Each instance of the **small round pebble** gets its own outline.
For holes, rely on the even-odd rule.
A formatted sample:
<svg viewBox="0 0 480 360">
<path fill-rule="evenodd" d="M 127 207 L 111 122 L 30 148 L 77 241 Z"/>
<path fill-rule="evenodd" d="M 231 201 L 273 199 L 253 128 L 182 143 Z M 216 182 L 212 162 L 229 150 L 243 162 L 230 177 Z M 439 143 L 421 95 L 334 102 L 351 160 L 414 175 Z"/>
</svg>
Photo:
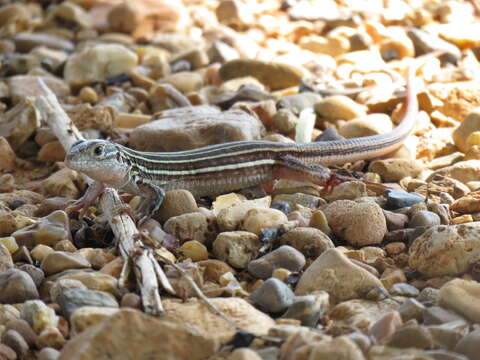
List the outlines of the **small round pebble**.
<svg viewBox="0 0 480 360">
<path fill-rule="evenodd" d="M 2 343 L 3 343 L 13 349 L 19 358 L 23 358 L 27 354 L 29 347 L 28 343 L 25 340 L 20 333 L 12 329 L 9 329 L 2 334 Z"/>
<path fill-rule="evenodd" d="M 478 329 L 465 336 L 458 342 L 453 350 L 458 353 L 465 355 L 471 360 L 478 359 L 478 355 L 480 354 L 480 331 Z"/>
<path fill-rule="evenodd" d="M 57 360 L 60 356 L 60 352 L 57 350 L 53 348 L 49 347 L 46 347 L 44 348 L 38 352 L 37 357 L 38 360 Z"/>
<path fill-rule="evenodd" d="M 20 334 L 30 347 L 34 345 L 37 336 L 28 322 L 22 319 L 17 319 L 13 320 L 10 320 L 5 326 L 7 331 L 11 329 L 16 331 Z"/>
<path fill-rule="evenodd" d="M 291 207 L 289 203 L 285 201 L 277 201 L 272 203 L 271 208 L 279 210 L 285 214 L 288 215 L 291 211 Z"/>
<path fill-rule="evenodd" d="M 131 308 L 138 309 L 140 310 L 142 307 L 142 303 L 141 298 L 138 294 L 129 292 L 122 296 L 121 302 L 120 305 L 122 307 L 127 307 Z"/>
<path fill-rule="evenodd" d="M 299 272 L 304 266 L 306 261 L 304 255 L 293 247 L 286 245 L 284 245 L 256 260 L 250 262 L 248 266 L 248 271 L 257 278 L 266 279 L 272 275 L 275 268 L 284 268 L 293 272 Z"/>
<path fill-rule="evenodd" d="M 390 294 L 396 296 L 400 296 L 415 297 L 419 295 L 419 290 L 413 286 L 406 283 L 396 283 L 391 286 L 390 290 Z"/>
<path fill-rule="evenodd" d="M 412 217 L 409 222 L 408 227 L 412 228 L 421 227 L 428 227 L 438 225 L 442 224 L 441 223 L 440 217 L 435 213 L 430 211 L 422 210 L 417 212 L 412 216 Z"/>
<path fill-rule="evenodd" d="M 295 296 L 292 290 L 283 282 L 275 278 L 269 278 L 258 288 L 251 294 L 250 298 L 255 305 L 259 307 L 262 311 L 270 313 L 278 313 L 284 311 L 293 303 Z"/>
<path fill-rule="evenodd" d="M 387 198 L 386 205 L 387 208 L 393 210 L 405 207 L 408 207 L 420 202 L 424 202 L 425 198 L 419 194 L 413 193 L 409 193 L 401 191 L 395 190 L 385 190 L 385 194 Z"/>
</svg>

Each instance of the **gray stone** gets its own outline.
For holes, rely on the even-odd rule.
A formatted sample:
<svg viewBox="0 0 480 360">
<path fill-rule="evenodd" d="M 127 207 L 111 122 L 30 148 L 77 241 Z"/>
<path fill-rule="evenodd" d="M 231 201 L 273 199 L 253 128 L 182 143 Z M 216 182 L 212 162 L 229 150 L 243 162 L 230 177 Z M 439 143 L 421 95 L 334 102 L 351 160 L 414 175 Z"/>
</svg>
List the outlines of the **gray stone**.
<svg viewBox="0 0 480 360">
<path fill-rule="evenodd" d="M 433 325 L 446 323 L 459 320 L 465 322 L 466 322 L 465 318 L 455 312 L 451 311 L 439 306 L 433 306 L 428 308 L 423 312 L 424 324 L 427 325 Z"/>
<path fill-rule="evenodd" d="M 290 306 L 291 306 L 295 298 L 293 291 L 283 282 L 275 278 L 271 278 L 267 280 L 251 294 L 250 298 L 255 305 L 259 307 L 262 311 L 270 313 L 279 313 L 285 311 Z"/>
<path fill-rule="evenodd" d="M 480 353 L 480 330 L 476 330 L 461 339 L 456 345 L 453 351 L 462 354 L 466 356 L 471 360 L 477 360 Z"/>
<path fill-rule="evenodd" d="M 437 301 L 439 290 L 431 287 L 427 287 L 421 290 L 419 295 L 417 298 L 417 300 L 426 306 L 430 306 L 434 305 Z"/>
<path fill-rule="evenodd" d="M 2 334 L 2 343 L 3 343 L 13 349 L 19 358 L 24 358 L 28 351 L 29 347 L 27 343 L 20 333 L 12 329 L 10 329 Z"/>
<path fill-rule="evenodd" d="M 415 299 L 411 298 L 413 299 L 408 299 L 402 303 L 398 309 L 398 311 L 403 321 L 407 321 L 413 319 L 415 319 L 419 321 L 423 319 L 423 314 L 426 308 L 424 305 Z"/>
<path fill-rule="evenodd" d="M 260 258 L 250 262 L 248 266 L 248 271 L 254 276 L 260 278 L 265 279 L 271 276 L 273 271 L 278 268 L 283 268 L 294 272 L 298 272 L 304 267 L 306 260 L 304 255 L 293 247 L 286 245 L 280 247 Z"/>
<path fill-rule="evenodd" d="M 414 204 L 425 201 L 424 197 L 418 194 L 414 193 L 408 193 L 403 191 L 393 190 L 386 190 L 385 193 L 387 198 L 386 205 L 387 208 L 393 210 L 414 205 Z"/>
<path fill-rule="evenodd" d="M 119 304 L 113 297 L 108 294 L 104 292 L 85 289 L 80 289 L 72 289 L 66 290 L 59 296 L 58 300 L 61 310 L 62 314 L 68 319 L 75 310 L 84 306 L 111 307 L 119 308 Z"/>
<path fill-rule="evenodd" d="M 408 225 L 408 226 L 412 228 L 419 227 L 427 227 L 431 226 L 440 225 L 441 223 L 441 219 L 436 213 L 428 211 L 423 210 L 415 213 L 412 217 Z"/>
<path fill-rule="evenodd" d="M 434 345 L 433 339 L 430 333 L 426 327 L 418 325 L 408 325 L 398 329 L 391 337 L 388 342 L 388 346 L 403 348 L 413 348 L 411 347 L 422 349 L 432 349 Z"/>
<path fill-rule="evenodd" d="M 28 273 L 17 269 L 10 269 L 0 274 L 0 303 L 21 303 L 27 300 L 36 299 L 39 297 L 37 289 L 33 280 Z"/>
<path fill-rule="evenodd" d="M 400 296 L 415 297 L 419 295 L 419 290 L 413 286 L 407 283 L 395 283 L 390 289 L 390 294 L 396 296 Z"/>
<path fill-rule="evenodd" d="M 287 311 L 282 317 L 300 320 L 302 325 L 310 327 L 315 327 L 319 319 L 322 315 L 328 311 L 329 304 L 329 300 L 328 293 L 322 291 L 321 295 L 310 295 L 300 296 L 296 297 L 294 301 Z"/>
</svg>

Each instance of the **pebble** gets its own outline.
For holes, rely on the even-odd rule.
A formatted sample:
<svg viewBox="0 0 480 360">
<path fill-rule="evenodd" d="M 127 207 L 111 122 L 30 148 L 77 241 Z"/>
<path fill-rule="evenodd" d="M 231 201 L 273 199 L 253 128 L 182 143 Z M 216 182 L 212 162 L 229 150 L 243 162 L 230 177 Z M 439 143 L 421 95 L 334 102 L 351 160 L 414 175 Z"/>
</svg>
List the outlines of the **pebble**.
<svg viewBox="0 0 480 360">
<path fill-rule="evenodd" d="M 339 132 L 340 135 L 346 138 L 354 138 L 366 136 L 383 134 L 387 133 L 391 131 L 393 127 L 392 121 L 391 121 L 389 116 L 385 114 L 370 114 L 363 117 L 351 120 L 346 123 L 340 127 Z"/>
<path fill-rule="evenodd" d="M 174 236 L 182 242 L 193 240 L 203 243 L 206 241 L 208 229 L 207 217 L 203 213 L 197 212 L 193 212 L 171 217 L 164 223 L 164 230 L 168 233 Z"/>
<path fill-rule="evenodd" d="M 30 347 L 34 346 L 36 341 L 37 335 L 33 330 L 29 323 L 22 319 L 9 320 L 5 325 L 5 331 L 13 330 L 22 336 L 25 341 Z"/>
<path fill-rule="evenodd" d="M 460 315 L 453 311 L 444 308 L 439 306 L 432 306 L 425 309 L 423 313 L 423 319 L 425 325 L 436 325 L 448 323 L 456 321 L 466 323 L 466 319 Z"/>
<path fill-rule="evenodd" d="M 9 360 L 15 360 L 17 359 L 17 355 L 16 353 L 13 349 L 8 346 L 4 344 L 0 344 L 0 357 L 1 355 L 2 359 Z"/>
<path fill-rule="evenodd" d="M 299 46 L 303 49 L 308 50 L 318 54 L 326 54 L 332 56 L 338 56 L 344 54 L 350 50 L 350 44 L 347 38 L 341 37 L 337 37 L 329 36 L 325 37 L 316 35 L 311 35 L 302 37 Z"/>
<path fill-rule="evenodd" d="M 190 92 L 199 91 L 204 83 L 203 77 L 197 72 L 182 71 L 162 77 L 160 84 L 169 84 L 175 87 L 179 91 L 185 94 Z M 155 99 L 150 98 L 153 106 Z M 154 94 L 154 90 L 151 90 L 153 96 Z"/>
<path fill-rule="evenodd" d="M 401 254 L 402 253 L 406 250 L 406 246 L 405 243 L 401 242 L 391 242 L 393 243 L 386 244 L 384 248 L 388 255 L 392 256 Z"/>
<path fill-rule="evenodd" d="M 72 335 L 76 335 L 80 333 L 89 327 L 97 324 L 119 311 L 119 309 L 115 307 L 86 306 L 78 308 L 71 313 L 70 320 Z"/>
<path fill-rule="evenodd" d="M 458 342 L 453 350 L 454 352 L 462 354 L 466 356 L 471 360 L 477 358 L 480 351 L 480 330 L 475 330 L 465 336 Z"/>
<path fill-rule="evenodd" d="M 102 291 L 109 293 L 116 297 L 119 291 L 118 286 L 118 280 L 114 277 L 105 273 L 97 271 L 70 270 L 66 272 L 55 275 L 57 281 L 61 279 L 77 280 L 84 284 L 88 289 Z"/>
<path fill-rule="evenodd" d="M 45 245 L 40 244 L 36 246 L 30 251 L 30 254 L 34 260 L 38 261 L 42 261 L 47 255 L 55 251 L 54 250 L 54 249 L 50 247 Z"/>
<path fill-rule="evenodd" d="M 13 260 L 11 255 L 9 251 L 5 246 L 0 244 L 0 273 L 1 273 L 8 270 L 13 268 L 14 266 Z"/>
<path fill-rule="evenodd" d="M 227 62 L 222 65 L 219 72 L 221 77 L 224 81 L 240 77 L 251 76 L 256 78 L 263 84 L 271 90 L 275 90 L 287 88 L 293 86 L 297 86 L 304 75 L 301 70 L 290 65 L 286 64 L 272 62 L 270 63 L 259 60 L 249 59 L 236 59 Z"/>
<path fill-rule="evenodd" d="M 38 352 L 37 357 L 38 355 L 38 360 L 56 360 L 59 358 L 60 352 L 57 350 L 53 348 L 47 347 L 45 347 Z"/>
<path fill-rule="evenodd" d="M 341 358 L 355 360 L 361 360 L 365 359 L 361 349 L 353 340 L 345 336 L 339 336 L 328 341 L 324 340 L 319 342 L 313 346 L 312 351 L 316 359 L 321 359 L 329 357 L 337 358 Z"/>
<path fill-rule="evenodd" d="M 470 135 L 475 132 L 480 131 L 480 111 L 474 110 L 464 117 L 459 126 L 453 131 L 452 136 L 456 147 L 463 153 L 467 153 L 471 145 L 467 141 Z"/>
<path fill-rule="evenodd" d="M 263 311 L 269 313 L 279 313 L 284 311 L 294 302 L 295 295 L 291 289 L 283 282 L 275 278 L 269 278 L 250 295 L 250 300 Z"/>
<path fill-rule="evenodd" d="M 59 141 L 53 141 L 47 143 L 42 146 L 37 155 L 37 160 L 44 162 L 50 162 L 63 161 L 66 155 L 65 151 L 63 147 Z"/>
<path fill-rule="evenodd" d="M 46 305 L 43 301 L 39 300 L 31 300 L 24 302 L 21 311 L 21 317 L 29 323 L 34 331 L 38 334 L 47 329 L 52 328 L 57 328 L 59 321 L 59 319 L 54 310 Z"/>
<path fill-rule="evenodd" d="M 329 201 L 342 200 L 355 200 L 355 199 L 367 196 L 367 191 L 365 183 L 358 181 L 348 181 L 338 185 L 334 187 L 331 193 L 325 195 L 322 197 Z"/>
<path fill-rule="evenodd" d="M 85 258 L 85 257 L 78 253 L 74 253 L 59 251 L 54 251 L 45 256 L 45 257 L 41 263 L 41 268 L 45 273 L 46 275 L 50 275 L 61 272 L 65 270 L 72 269 L 80 269 L 91 268 L 91 264 Z"/>
<path fill-rule="evenodd" d="M 129 292 L 123 295 L 121 301 L 120 306 L 122 307 L 126 307 L 135 309 L 140 310 L 142 309 L 142 302 L 141 298 L 138 294 Z"/>
<path fill-rule="evenodd" d="M 29 96 L 37 96 L 43 94 L 38 81 L 39 78 L 43 80 L 48 87 L 53 91 L 58 98 L 65 98 L 70 94 L 70 90 L 67 84 L 62 80 L 55 77 L 47 76 L 21 75 L 16 75 L 8 78 L 6 82 L 9 87 L 10 95 L 14 104 L 18 103 Z M 22 124 L 24 128 L 26 124 Z M 11 143 L 12 147 L 15 144 Z"/>
<path fill-rule="evenodd" d="M 198 211 L 198 207 L 194 197 L 189 191 L 181 189 L 177 189 L 166 192 L 165 197 L 163 201 L 161 206 L 157 212 L 156 218 L 162 223 L 171 218 L 172 217 L 179 216 L 184 214 L 196 212 Z"/>
<path fill-rule="evenodd" d="M 181 323 L 189 324 L 194 326 L 202 332 L 208 338 L 223 342 L 228 341 L 232 338 L 236 331 L 217 316 L 208 311 L 206 305 L 201 301 L 195 299 L 185 302 L 181 302 L 177 299 L 164 299 L 162 301 L 166 310 L 166 314 Z M 210 301 L 228 316 L 244 330 L 256 334 L 261 334 L 266 335 L 270 329 L 275 324 L 274 320 L 264 313 L 258 310 L 252 305 L 245 300 L 237 297 L 229 298 L 211 298 Z"/>
<path fill-rule="evenodd" d="M 214 341 L 205 337 L 184 324 L 160 319 L 146 315 L 137 310 L 123 309 L 102 321 L 96 326 L 88 328 L 65 345 L 61 351 L 59 360 L 78 360 L 88 358 L 104 358 L 108 357 L 117 358 L 121 357 L 134 358 L 142 354 L 160 354 L 167 359 L 184 359 L 199 360 L 212 356 L 216 349 Z M 188 338 L 188 347 L 178 347 L 178 340 Z M 145 341 L 145 333 L 149 334 L 148 341 Z"/>
<path fill-rule="evenodd" d="M 414 178 L 418 176 L 424 168 L 424 166 L 421 162 L 416 160 L 402 159 L 385 159 L 383 160 L 377 160 L 371 163 L 368 169 L 371 173 L 372 172 L 379 174 L 385 182 L 397 182 L 404 178 L 408 176 Z"/>
<path fill-rule="evenodd" d="M 474 262 L 478 261 L 478 253 L 474 250 L 480 247 L 474 245 L 479 241 L 480 223 L 473 222 L 471 223 L 450 226 L 440 225 L 432 227 L 414 240 L 409 250 L 409 266 L 418 271 L 428 276 L 454 275 L 466 272 Z"/>
<path fill-rule="evenodd" d="M 480 169 L 480 160 L 468 160 L 458 162 L 451 166 L 448 166 L 438 170 L 434 171 L 426 180 L 427 182 L 439 176 L 447 176 L 455 179 L 465 184 L 474 181 L 479 181 L 480 179 L 479 173 Z"/>
<path fill-rule="evenodd" d="M 407 348 L 413 347 L 421 349 L 432 349 L 434 346 L 434 344 L 432 336 L 426 327 L 419 325 L 405 325 L 397 330 L 390 338 L 387 344 L 392 347 Z"/>
<path fill-rule="evenodd" d="M 239 58 L 239 54 L 237 50 L 232 47 L 228 44 L 222 41 L 214 41 L 208 51 L 208 55 L 211 63 L 216 63 L 214 62 L 222 63 Z"/>
<path fill-rule="evenodd" d="M 392 285 L 389 290 L 390 290 L 391 295 L 396 296 L 417 297 L 419 294 L 419 290 L 413 286 L 407 283 L 400 282 Z"/>
<path fill-rule="evenodd" d="M 292 208 L 296 205 L 299 205 L 313 209 L 315 209 L 324 202 L 320 197 L 299 192 L 292 193 L 294 194 L 286 193 L 281 193 L 274 196 L 273 201 L 278 203 L 278 201 L 287 202 Z M 280 184 L 287 185 L 280 179 L 274 186 L 274 192 L 288 192 L 291 190 L 286 187 L 282 189 L 280 188 Z M 302 188 L 298 188 L 299 183 L 295 182 L 296 187 L 295 191 L 301 191 L 308 192 L 311 190 L 311 186 L 304 187 Z M 314 192 L 318 195 L 318 190 Z M 305 185 L 305 182 L 300 184 Z"/>
<path fill-rule="evenodd" d="M 186 257 L 191 259 L 193 261 L 199 261 L 208 259 L 208 251 L 205 245 L 200 242 L 196 240 L 191 240 L 186 242 L 177 250 L 180 252 Z"/>
<path fill-rule="evenodd" d="M 346 300 L 364 297 L 367 292 L 373 288 L 378 288 L 383 289 L 383 286 L 379 279 L 366 270 L 354 264 L 342 253 L 337 249 L 328 249 L 313 262 L 305 271 L 300 278 L 295 291 L 296 295 L 304 295 L 317 290 L 323 290 L 329 293 L 333 303 Z"/>
<path fill-rule="evenodd" d="M 448 282 L 441 287 L 438 296 L 438 305 L 451 309 L 464 316 L 471 321 L 476 323 L 480 323 L 480 309 L 476 305 L 480 296 L 480 283 L 461 279 L 455 279 Z"/>
<path fill-rule="evenodd" d="M 456 63 L 461 57 L 461 53 L 459 49 L 454 45 L 452 43 L 441 38 L 437 35 L 417 28 L 410 28 L 407 32 L 408 37 L 410 38 L 415 46 L 415 48 L 420 50 L 422 54 L 428 53 L 437 50 L 445 50 L 446 54 L 442 55 L 440 58 L 444 60 L 452 63 Z"/>
<path fill-rule="evenodd" d="M 0 160 L 0 169 L 4 171 L 10 172 L 11 171 L 15 168 L 16 162 L 16 155 L 14 151 L 11 147 L 8 141 L 5 137 L 1 136 L 0 137 L 0 150 L 2 153 L 2 157 Z"/>
<path fill-rule="evenodd" d="M 391 210 L 394 210 L 402 208 L 411 206 L 418 203 L 426 201 L 424 197 L 418 194 L 414 193 L 408 193 L 403 191 L 395 190 L 385 190 L 386 200 L 386 207 Z"/>
<path fill-rule="evenodd" d="M 29 52 L 35 48 L 43 46 L 52 49 L 58 50 L 71 51 L 75 49 L 73 43 L 62 37 L 56 36 L 54 34 L 37 32 L 32 33 L 22 32 L 15 35 L 12 40 L 14 41 L 16 50 L 20 52 L 25 53 Z"/>
<path fill-rule="evenodd" d="M 320 95 L 314 92 L 301 92 L 301 93 L 290 95 L 283 97 L 277 101 L 276 106 L 278 110 L 276 114 L 281 113 L 281 110 L 289 110 L 289 114 L 299 115 L 304 109 L 313 107 L 315 103 L 319 102 L 322 99 Z"/>
<path fill-rule="evenodd" d="M 306 262 L 304 255 L 293 247 L 287 245 L 283 245 L 269 253 L 249 263 L 248 268 L 249 273 L 258 278 L 265 279 L 269 278 L 276 268 L 283 268 L 295 272 L 299 272 L 304 266 Z"/>
<path fill-rule="evenodd" d="M 326 217 L 324 212 L 321 210 L 317 210 L 312 212 L 312 215 L 310 219 L 309 227 L 316 228 L 322 231 L 325 235 L 330 236 L 332 235 L 332 231 L 328 224 L 328 221 Z"/>
<path fill-rule="evenodd" d="M 56 281 L 55 281 L 51 287 L 50 290 L 50 297 L 53 303 L 59 303 L 59 299 L 63 292 L 70 289 L 87 289 L 87 288 L 82 282 L 78 280 L 68 279 L 60 279 Z"/>
<path fill-rule="evenodd" d="M 271 208 L 255 208 L 248 211 L 245 215 L 240 224 L 240 228 L 243 230 L 254 233 L 260 235 L 262 229 L 278 227 L 287 222 L 288 220 L 287 216 L 282 212 L 278 210 Z"/>
<path fill-rule="evenodd" d="M 137 150 L 148 151 L 177 151 L 198 148 L 223 142 L 260 139 L 265 130 L 263 125 L 257 117 L 240 110 L 229 110 L 221 113 L 210 111 L 206 114 L 194 107 L 190 111 L 178 109 L 173 109 L 145 124 L 136 127 L 132 132 L 129 139 L 129 145 Z M 220 137 L 218 129 L 223 129 Z"/>
<path fill-rule="evenodd" d="M 64 168 L 54 173 L 47 178 L 42 181 L 42 186 L 46 189 L 44 193 L 49 196 L 59 196 L 68 198 L 73 199 L 79 197 L 79 190 L 76 184 L 80 179 L 80 175 L 76 172 L 68 168 Z"/>
<path fill-rule="evenodd" d="M 243 201 L 239 203 L 234 203 L 219 210 L 217 214 L 217 221 L 220 231 L 228 231 L 237 230 L 242 220 L 251 209 L 266 208 L 270 206 L 270 198 L 266 198 L 260 199 L 247 201 Z"/>
<path fill-rule="evenodd" d="M 37 219 L 36 223 L 25 227 L 13 233 L 12 234 L 19 246 L 25 246 L 28 248 L 32 248 L 36 245 L 41 244 L 50 246 L 54 246 L 58 242 L 65 239 L 70 239 L 70 229 L 67 214 L 63 211 L 55 211 L 45 217 Z"/>
<path fill-rule="evenodd" d="M 10 329 L 4 332 L 1 339 L 4 344 L 13 349 L 19 358 L 23 358 L 26 356 L 29 349 L 29 345 L 21 335 L 16 330 Z"/>
<path fill-rule="evenodd" d="M 408 298 L 402 303 L 398 309 L 398 313 L 399 313 L 403 321 L 405 322 L 412 319 L 415 319 L 420 322 L 423 318 L 423 314 L 426 308 L 422 303 L 413 298 Z"/>
<path fill-rule="evenodd" d="M 65 338 L 58 328 L 48 328 L 42 331 L 41 331 L 37 338 L 36 347 L 39 348 L 50 347 L 59 349 L 63 347 L 66 341 Z"/>
<path fill-rule="evenodd" d="M 290 205 L 288 202 L 282 201 L 276 201 L 271 204 L 271 208 L 278 210 L 282 212 L 286 215 L 288 215 L 291 211 L 292 210 Z"/>
<path fill-rule="evenodd" d="M 420 210 L 422 211 L 418 211 L 413 215 L 408 224 L 408 227 L 412 228 L 421 227 L 430 227 L 434 226 L 439 225 L 441 224 L 441 220 L 439 216 L 435 213 L 430 211 Z"/>
<path fill-rule="evenodd" d="M 402 319 L 397 311 L 392 311 L 385 314 L 381 317 L 370 327 L 369 331 L 369 335 L 374 339 L 375 343 L 384 344 L 388 341 L 391 336 L 395 333 L 396 329 L 400 327 L 403 323 Z"/>
<path fill-rule="evenodd" d="M 65 65 L 64 74 L 65 79 L 70 85 L 75 86 L 85 85 L 96 81 L 100 81 L 118 75 L 126 73 L 134 67 L 138 61 L 138 57 L 135 53 L 124 46 L 119 44 L 101 44 L 88 47 L 77 53 L 69 57 Z"/>
<path fill-rule="evenodd" d="M 381 208 L 376 204 L 372 202 L 367 202 L 359 203 L 349 200 L 337 200 L 327 205 L 323 210 L 328 220 L 328 223 L 334 234 L 345 240 L 350 244 L 356 246 L 364 246 L 374 244 L 379 244 L 382 240 L 387 231 L 386 221 Z"/>
<path fill-rule="evenodd" d="M 280 237 L 280 244 L 285 245 L 289 245 L 301 252 L 306 258 L 315 259 L 319 256 L 326 250 L 330 248 L 334 248 L 334 245 L 331 239 L 324 233 L 320 230 L 309 227 L 297 227 L 287 232 Z"/>
<path fill-rule="evenodd" d="M 0 273 L 0 303 L 21 303 L 27 300 L 40 298 L 37 289 L 33 280 L 27 272 L 16 269 L 10 269 Z"/>
<path fill-rule="evenodd" d="M 450 209 L 461 214 L 470 214 L 480 212 L 480 192 L 472 192 L 456 200 L 450 205 Z"/>
<path fill-rule="evenodd" d="M 0 238 L 0 244 L 5 247 L 10 254 L 12 254 L 16 252 L 19 248 L 18 244 L 16 242 L 15 238 L 11 236 L 7 236 L 9 237 L 4 237 Z"/>
<path fill-rule="evenodd" d="M 108 307 L 118 308 L 119 306 L 118 302 L 111 296 L 105 292 L 78 288 L 73 289 L 65 289 L 58 297 L 58 303 L 60 306 L 62 314 L 68 319 L 76 310 L 85 306 Z"/>
<path fill-rule="evenodd" d="M 227 360 L 261 360 L 265 358 L 263 357 L 262 357 L 255 351 L 251 349 L 247 348 L 239 348 L 235 350 L 228 356 Z"/>
<path fill-rule="evenodd" d="M 226 262 L 230 265 L 236 268 L 243 269 L 247 268 L 249 263 L 256 258 L 258 252 L 259 238 L 256 234 L 245 231 L 233 231 L 231 232 L 223 232 L 218 235 L 213 243 L 213 252 L 217 258 Z"/>
<path fill-rule="evenodd" d="M 315 104 L 314 108 L 316 113 L 320 116 L 324 118 L 335 120 L 341 119 L 344 120 L 350 120 L 361 117 L 366 115 L 365 112 L 365 108 L 354 101 L 348 97 L 343 95 L 337 95 L 333 96 L 330 96 Z"/>
<path fill-rule="evenodd" d="M 206 281 L 210 281 L 219 282 L 221 277 L 226 273 L 230 273 L 235 274 L 235 270 L 229 266 L 229 265 L 222 261 L 214 259 L 209 259 L 207 260 L 201 261 L 197 263 L 203 270 L 204 278 Z"/>
<path fill-rule="evenodd" d="M 329 296 L 327 292 L 320 291 L 313 295 L 297 296 L 287 310 L 282 317 L 288 319 L 296 319 L 300 321 L 302 326 L 315 327 L 320 317 L 328 311 L 329 307 Z"/>
</svg>

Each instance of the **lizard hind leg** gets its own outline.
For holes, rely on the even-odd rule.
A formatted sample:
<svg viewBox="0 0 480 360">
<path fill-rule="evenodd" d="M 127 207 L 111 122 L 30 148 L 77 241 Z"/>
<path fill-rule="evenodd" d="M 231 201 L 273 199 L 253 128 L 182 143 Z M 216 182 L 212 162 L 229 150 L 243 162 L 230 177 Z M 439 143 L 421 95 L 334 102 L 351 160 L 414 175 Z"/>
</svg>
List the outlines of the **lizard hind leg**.
<svg viewBox="0 0 480 360">
<path fill-rule="evenodd" d="M 326 166 L 311 164 L 307 164 L 291 156 L 281 156 L 276 162 L 273 167 L 273 176 L 278 179 L 288 179 L 311 182 L 318 185 L 324 186 L 329 182 L 332 176 L 330 171 Z"/>
</svg>

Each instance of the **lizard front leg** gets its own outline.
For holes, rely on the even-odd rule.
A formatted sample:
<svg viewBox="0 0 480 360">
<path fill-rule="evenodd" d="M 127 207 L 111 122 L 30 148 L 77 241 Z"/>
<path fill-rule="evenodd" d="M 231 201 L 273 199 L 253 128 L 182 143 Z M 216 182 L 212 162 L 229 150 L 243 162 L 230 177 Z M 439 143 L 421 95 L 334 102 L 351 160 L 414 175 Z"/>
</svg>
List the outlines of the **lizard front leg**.
<svg viewBox="0 0 480 360">
<path fill-rule="evenodd" d="M 157 185 L 147 182 L 139 180 L 135 183 L 138 189 L 138 193 L 142 196 L 143 200 L 138 211 L 140 217 L 139 224 L 141 224 L 153 216 L 157 212 L 161 205 L 164 199 L 165 195 L 164 189 Z"/>
<path fill-rule="evenodd" d="M 93 204 L 98 197 L 102 194 L 106 187 L 104 183 L 98 181 L 94 181 L 88 188 L 84 195 L 80 198 L 76 200 L 73 204 L 69 205 L 65 210 L 69 213 L 70 212 L 79 211 L 79 218 L 82 218 L 87 208 Z"/>
</svg>

